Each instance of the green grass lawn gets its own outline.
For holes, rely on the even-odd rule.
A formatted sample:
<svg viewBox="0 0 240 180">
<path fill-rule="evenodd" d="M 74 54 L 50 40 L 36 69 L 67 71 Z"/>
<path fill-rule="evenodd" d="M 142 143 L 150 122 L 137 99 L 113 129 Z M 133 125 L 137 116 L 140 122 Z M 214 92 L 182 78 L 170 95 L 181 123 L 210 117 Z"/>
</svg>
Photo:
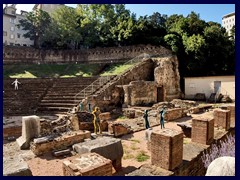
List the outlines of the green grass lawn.
<svg viewBox="0 0 240 180">
<path fill-rule="evenodd" d="M 116 64 L 118 65 L 114 64 L 116 65 L 111 65 L 110 67 L 105 70 L 105 72 L 101 73 L 100 76 L 116 75 L 118 75 L 122 73 L 133 66 L 131 63 L 131 65 L 127 64 Z"/>
<path fill-rule="evenodd" d="M 64 78 L 69 77 L 83 76 L 85 77 L 92 76 L 98 74 L 99 70 L 101 69 L 100 65 L 96 64 L 64 64 L 60 65 L 52 64 L 44 64 L 40 65 L 4 65 L 3 70 L 4 78 L 10 77 L 11 78 L 31 78 L 52 77 L 60 77 Z"/>
<path fill-rule="evenodd" d="M 55 77 L 59 77 L 63 78 L 74 77 L 80 76 L 87 77 L 98 75 L 103 76 L 114 75 L 118 75 L 122 73 L 133 66 L 134 65 L 118 64 L 107 65 L 101 64 L 42 64 L 38 65 L 34 64 L 29 64 L 31 65 L 4 65 L 3 68 L 3 72 L 4 78 L 34 78 Z"/>
</svg>

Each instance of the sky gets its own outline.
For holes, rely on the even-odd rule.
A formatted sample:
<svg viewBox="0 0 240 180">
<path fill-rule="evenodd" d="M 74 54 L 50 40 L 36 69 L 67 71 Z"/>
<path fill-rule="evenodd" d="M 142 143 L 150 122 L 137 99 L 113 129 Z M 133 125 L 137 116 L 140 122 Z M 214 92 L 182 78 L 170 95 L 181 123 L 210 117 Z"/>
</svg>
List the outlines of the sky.
<svg viewBox="0 0 240 180">
<path fill-rule="evenodd" d="M 222 22 L 222 18 L 223 16 L 232 12 L 235 12 L 235 4 L 126 4 L 125 7 L 131 11 L 131 12 L 136 14 L 138 19 L 139 16 L 151 15 L 155 12 L 159 12 L 161 14 L 165 14 L 169 16 L 173 14 L 184 15 L 185 17 L 193 11 L 200 15 L 200 19 L 207 21 L 212 21 L 217 22 L 221 24 Z M 17 12 L 20 13 L 20 10 L 31 11 L 34 5 L 35 4 L 17 4 L 16 9 L 17 7 Z M 72 7 L 76 7 L 76 4 L 65 4 Z M 5 6 L 4 4 L 3 7 Z"/>
</svg>

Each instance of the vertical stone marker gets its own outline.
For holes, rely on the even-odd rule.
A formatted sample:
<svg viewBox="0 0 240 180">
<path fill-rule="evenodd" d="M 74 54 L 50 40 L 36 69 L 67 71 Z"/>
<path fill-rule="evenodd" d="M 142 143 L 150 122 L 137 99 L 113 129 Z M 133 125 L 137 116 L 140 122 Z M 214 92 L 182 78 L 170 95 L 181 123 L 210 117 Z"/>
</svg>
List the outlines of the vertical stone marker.
<svg viewBox="0 0 240 180">
<path fill-rule="evenodd" d="M 218 109 L 214 111 L 214 124 L 215 126 L 219 126 L 223 128 L 227 131 L 230 127 L 230 122 L 231 114 L 230 110 L 224 110 Z"/>
<path fill-rule="evenodd" d="M 23 116 L 22 119 L 22 136 L 20 137 L 16 140 L 21 149 L 28 149 L 30 146 L 30 140 L 34 138 L 39 136 L 40 132 L 40 119 L 39 117 L 34 115 L 35 116 Z"/>
<path fill-rule="evenodd" d="M 205 117 L 199 116 L 192 119 L 192 133 L 191 138 L 192 136 L 192 142 L 194 142 L 208 145 L 212 143 L 214 135 L 214 119 L 209 117 Z"/>
<path fill-rule="evenodd" d="M 151 135 L 151 162 L 152 164 L 168 170 L 172 170 L 174 169 L 182 163 L 183 153 L 183 132 L 172 129 L 169 129 L 165 128 L 167 129 L 156 130 L 158 131 L 153 131 Z"/>
</svg>

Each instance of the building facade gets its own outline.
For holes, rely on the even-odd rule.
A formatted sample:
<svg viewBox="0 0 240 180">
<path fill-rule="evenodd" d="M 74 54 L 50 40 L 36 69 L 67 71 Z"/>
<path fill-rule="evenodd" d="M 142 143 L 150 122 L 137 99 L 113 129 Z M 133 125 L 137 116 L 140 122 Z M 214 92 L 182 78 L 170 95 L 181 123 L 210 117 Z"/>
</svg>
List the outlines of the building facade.
<svg viewBox="0 0 240 180">
<path fill-rule="evenodd" d="M 16 6 L 17 5 L 13 4 L 10 6 L 6 5 L 4 9 L 3 10 L 3 43 L 4 45 L 25 46 L 30 46 L 34 44 L 34 41 L 24 37 L 24 36 L 22 35 L 26 33 L 27 32 L 21 29 L 23 28 L 16 26 L 18 25 L 20 20 L 26 18 L 26 11 L 21 11 L 20 15 L 16 13 Z"/>
<path fill-rule="evenodd" d="M 40 9 L 47 12 L 51 15 L 51 13 L 55 11 L 57 9 L 65 5 L 63 4 L 35 4 L 35 7 L 34 5 L 33 10 Z"/>
<path fill-rule="evenodd" d="M 222 19 L 222 28 L 223 26 L 226 30 L 229 36 L 231 35 L 231 30 L 233 27 L 234 25 L 235 27 L 235 12 L 228 14 L 223 16 Z"/>
<path fill-rule="evenodd" d="M 213 93 L 220 93 L 223 95 L 228 95 L 231 99 L 235 100 L 235 76 L 210 76 L 206 77 L 186 77 L 185 80 L 185 98 L 188 99 L 193 99 L 196 94 L 199 93 L 204 93 L 207 99 L 208 98 L 209 98 L 212 92 Z"/>
</svg>

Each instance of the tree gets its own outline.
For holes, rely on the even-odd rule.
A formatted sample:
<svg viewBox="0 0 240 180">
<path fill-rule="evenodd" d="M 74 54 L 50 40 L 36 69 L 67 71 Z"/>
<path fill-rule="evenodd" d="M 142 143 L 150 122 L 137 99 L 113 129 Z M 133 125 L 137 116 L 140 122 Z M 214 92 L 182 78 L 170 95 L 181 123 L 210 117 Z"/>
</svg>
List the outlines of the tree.
<svg viewBox="0 0 240 180">
<path fill-rule="evenodd" d="M 26 18 L 27 19 L 22 19 L 18 22 L 21 23 L 17 26 L 20 28 L 21 26 L 23 30 L 27 31 L 28 32 L 23 35 L 26 38 L 31 38 L 29 39 L 34 40 L 34 45 L 37 49 L 38 48 L 40 47 L 42 42 L 42 38 L 44 35 L 46 31 L 46 30 L 51 22 L 51 18 L 47 12 L 41 10 L 41 9 L 39 10 L 35 10 L 37 11 L 27 13 Z"/>
</svg>

